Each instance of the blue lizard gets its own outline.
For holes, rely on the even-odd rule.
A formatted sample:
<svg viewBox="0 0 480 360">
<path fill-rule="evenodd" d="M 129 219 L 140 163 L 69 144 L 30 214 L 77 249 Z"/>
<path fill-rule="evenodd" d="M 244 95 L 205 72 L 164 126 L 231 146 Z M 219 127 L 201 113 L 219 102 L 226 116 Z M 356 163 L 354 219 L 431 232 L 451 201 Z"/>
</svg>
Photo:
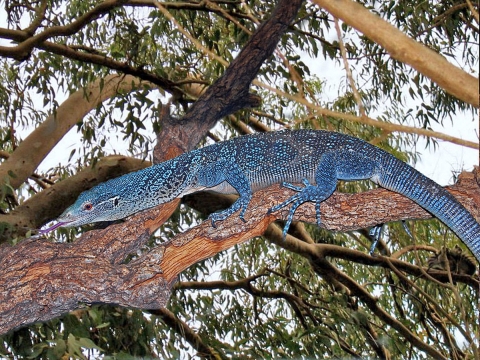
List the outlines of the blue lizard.
<svg viewBox="0 0 480 360">
<path fill-rule="evenodd" d="M 187 194 L 207 189 L 225 194 L 238 193 L 239 197 L 228 209 L 209 215 L 213 226 L 239 210 L 239 217 L 243 220 L 253 192 L 276 183 L 296 191 L 295 195 L 269 210 L 273 212 L 291 204 L 283 233 L 285 237 L 297 207 L 307 201 L 315 202 L 317 223 L 320 224 L 320 204 L 334 192 L 338 180 L 354 180 L 369 179 L 383 187 L 402 194 L 414 201 L 438 218 L 456 233 L 480 262 L 480 225 L 468 211 L 445 189 L 410 166 L 383 150 L 360 139 L 339 133 L 319 130 L 281 131 L 243 136 L 194 150 L 154 166 L 110 180 L 82 193 L 73 205 L 68 208 L 58 219 L 58 223 L 45 232 L 61 226 L 78 226 L 92 222 L 116 220 L 169 201 Z M 294 185 L 303 182 L 303 186 Z"/>
</svg>

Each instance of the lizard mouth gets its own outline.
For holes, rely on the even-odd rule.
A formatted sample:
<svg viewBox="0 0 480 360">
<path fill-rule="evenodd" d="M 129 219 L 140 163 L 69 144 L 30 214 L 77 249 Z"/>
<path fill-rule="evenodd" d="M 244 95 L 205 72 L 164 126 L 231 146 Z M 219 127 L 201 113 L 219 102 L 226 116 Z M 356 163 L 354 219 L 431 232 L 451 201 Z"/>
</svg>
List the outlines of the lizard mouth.
<svg viewBox="0 0 480 360">
<path fill-rule="evenodd" d="M 46 234 L 58 228 L 59 227 L 63 226 L 71 222 L 72 221 L 65 221 L 63 222 L 59 222 L 50 227 L 46 229 L 40 230 L 38 230 L 38 234 L 42 235 L 45 234 Z"/>
</svg>

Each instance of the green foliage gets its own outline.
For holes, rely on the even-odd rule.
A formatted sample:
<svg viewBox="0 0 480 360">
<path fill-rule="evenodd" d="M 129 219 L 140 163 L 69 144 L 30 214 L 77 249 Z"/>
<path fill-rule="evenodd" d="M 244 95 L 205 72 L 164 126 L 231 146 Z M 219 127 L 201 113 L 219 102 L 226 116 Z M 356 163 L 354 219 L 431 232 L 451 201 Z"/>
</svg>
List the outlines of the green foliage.
<svg viewBox="0 0 480 360">
<path fill-rule="evenodd" d="M 225 72 L 225 66 L 213 60 L 186 37 L 154 7 L 135 2 L 119 2 L 118 6 L 96 16 L 71 34 L 48 39 L 55 45 L 71 47 L 75 55 L 54 51 L 46 45 L 33 49 L 26 61 L 15 61 L 7 57 L 0 59 L 0 150 L 8 154 L 14 150 L 25 134 L 55 112 L 66 97 L 102 77 L 131 68 L 174 83 L 174 87 L 121 93 L 94 109 L 75 126 L 76 136 L 59 166 L 39 170 L 43 175 L 64 178 L 105 155 L 117 152 L 147 158 L 150 154 L 158 128 L 159 106 L 172 99 L 172 114 L 180 116 L 191 99 L 188 94 L 181 94 L 182 82 L 193 77 L 211 84 Z M 226 358 L 296 358 L 383 357 L 379 347 L 384 346 L 393 358 L 428 358 L 338 280 L 323 277 L 305 257 L 282 250 L 261 237 L 193 266 L 182 274 L 167 308 L 198 334 L 202 342 Z M 170 359 L 195 357 L 197 349 L 188 342 L 185 335 L 149 313 L 118 307 L 86 304 L 82 309 L 54 320 L 18 329 L 0 338 L 0 355 L 9 358 L 105 358 L 158 357 Z M 461 282 L 449 286 L 377 267 L 333 257 L 328 261 L 375 297 L 377 306 L 413 332 L 420 340 L 451 358 L 473 357 L 472 342 L 478 343 L 479 324 L 476 289 Z M 383 49 L 344 23 L 342 28 L 348 60 L 366 112 L 379 120 L 427 128 L 455 117 L 457 113 L 475 113 L 470 106 L 449 95 L 429 79 L 387 55 Z M 288 94 L 302 94 L 310 102 L 345 114 L 358 114 L 358 105 L 345 78 L 332 79 L 324 69 L 343 67 L 332 17 L 309 1 L 301 11 L 297 20 L 282 38 L 278 48 L 283 57 L 275 56 L 266 61 L 258 75 L 258 79 Z M 453 1 L 362 1 L 365 5 L 413 38 L 450 59 L 470 73 L 478 72 L 478 34 L 478 29 L 466 4 Z M 256 122 L 274 130 L 287 125 L 294 128 L 319 128 L 340 131 L 373 142 L 402 160 L 414 163 L 419 156 L 414 149 L 418 138 L 415 134 L 388 133 L 376 127 L 327 116 L 320 116 L 295 101 L 254 86 L 263 103 L 259 109 L 238 112 L 233 118 L 223 119 L 212 132 L 222 140 L 242 134 L 245 126 L 256 129 Z M 203 2 L 189 1 L 164 4 L 183 29 L 206 48 L 228 62 L 233 60 L 261 21 L 269 17 L 276 3 L 251 0 L 247 2 Z M 29 6 L 2 2 L 7 12 L 9 29 L 22 29 L 35 19 L 40 5 L 47 4 L 38 33 L 51 26 L 71 24 L 99 5 L 99 1 L 33 1 Z M 306 225 L 308 232 L 315 242 L 368 251 L 370 243 L 363 233 L 337 234 Z M 153 246 L 198 223 L 204 216 L 182 205 L 147 246 Z M 436 220 L 411 224 L 411 229 L 420 244 L 431 238 L 434 247 L 451 246 L 459 242 Z M 43 189 L 38 183 L 30 181 L 18 190 L 3 184 L 0 212 L 8 212 L 37 192 Z M 385 237 L 386 247 L 392 252 L 406 248 L 412 241 L 399 224 L 391 224 Z M 401 259 L 420 266 L 427 263 L 428 252 L 407 251 Z M 339 189 L 346 192 L 361 191 L 373 188 L 371 182 L 340 183 Z M 77 231 L 61 231 L 61 236 L 69 241 L 76 237 Z M 0 232 L 9 225 L 0 223 Z"/>
</svg>

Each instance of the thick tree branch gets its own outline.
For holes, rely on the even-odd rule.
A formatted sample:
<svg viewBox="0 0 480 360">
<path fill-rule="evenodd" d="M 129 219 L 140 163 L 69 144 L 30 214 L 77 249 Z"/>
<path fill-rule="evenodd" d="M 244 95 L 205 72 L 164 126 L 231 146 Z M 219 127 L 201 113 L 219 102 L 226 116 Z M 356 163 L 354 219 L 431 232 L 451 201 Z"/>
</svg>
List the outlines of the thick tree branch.
<svg viewBox="0 0 480 360">
<path fill-rule="evenodd" d="M 50 319 L 78 307 L 78 303 L 110 303 L 146 309 L 163 307 L 169 296 L 170 288 L 180 272 L 197 262 L 237 244 L 263 234 L 272 222 L 279 218 L 285 219 L 286 211 L 267 215 L 267 209 L 291 195 L 291 191 L 276 185 L 255 193 L 246 215 L 247 223 L 242 223 L 236 214 L 212 227 L 209 221 L 178 235 L 163 246 L 158 247 L 127 264 L 122 263 L 126 256 L 140 247 L 169 216 L 178 204 L 177 200 L 132 216 L 124 223 L 114 225 L 102 230 L 89 231 L 72 244 L 51 243 L 44 240 L 27 240 L 13 247 L 3 245 L 0 249 L 0 288 L 4 289 L 0 294 L 0 333 L 34 321 Z M 377 223 L 412 218 L 430 218 L 429 214 L 402 196 L 382 189 L 359 194 L 335 194 L 322 204 L 322 224 L 325 228 L 346 231 L 373 225 Z M 372 257 L 363 252 L 324 244 L 309 244 L 288 240 L 279 244 L 291 251 L 310 256 L 310 246 L 315 246 L 329 256 L 337 257 L 372 265 L 388 266 L 382 257 Z M 452 192 L 465 206 L 476 209 L 475 216 L 480 217 L 480 192 L 472 175 L 460 186 L 453 187 Z M 315 211 L 312 203 L 300 206 L 297 219 L 315 223 Z M 398 268 L 419 276 L 425 276 L 418 267 L 396 260 L 391 260 Z M 475 280 L 459 275 L 457 280 L 475 285 Z M 35 253 L 35 257 L 27 256 Z"/>
<path fill-rule="evenodd" d="M 223 75 L 213 85 L 209 87 L 191 107 L 185 116 L 179 122 L 173 119 L 162 130 L 158 137 L 159 141 L 157 145 L 163 148 L 177 148 L 183 151 L 192 150 L 215 124 L 221 118 L 243 108 L 254 107 L 260 105 L 260 98 L 249 93 L 250 87 L 264 61 L 273 53 L 281 37 L 287 29 L 288 25 L 293 21 L 303 1 L 298 0 L 280 1 L 276 7 L 270 19 L 262 24 L 252 36 L 239 54 L 232 62 Z"/>
<path fill-rule="evenodd" d="M 364 34 L 373 41 L 385 48 L 393 58 L 411 66 L 419 72 L 429 78 L 450 94 L 478 108 L 479 104 L 479 80 L 448 62 L 445 58 L 405 35 L 399 30 L 370 11 L 360 4 L 350 0 L 312 0 L 318 5 L 333 15 Z"/>
</svg>

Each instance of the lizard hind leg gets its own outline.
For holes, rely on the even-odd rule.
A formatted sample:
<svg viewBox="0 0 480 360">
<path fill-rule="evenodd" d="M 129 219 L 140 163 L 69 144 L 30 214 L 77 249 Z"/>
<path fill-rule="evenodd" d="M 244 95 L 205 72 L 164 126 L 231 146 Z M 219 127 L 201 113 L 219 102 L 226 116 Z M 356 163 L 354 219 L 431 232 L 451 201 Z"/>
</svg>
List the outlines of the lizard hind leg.
<svg viewBox="0 0 480 360">
<path fill-rule="evenodd" d="M 219 221 L 225 220 L 237 211 L 240 210 L 239 216 L 242 221 L 246 222 L 244 215 L 252 197 L 252 192 L 249 181 L 240 167 L 235 162 L 222 160 L 204 166 L 198 174 L 197 184 L 209 188 L 214 188 L 218 192 L 222 193 L 221 189 L 225 189 L 226 188 L 217 186 L 225 182 L 235 189 L 240 196 L 229 208 L 212 214 L 208 217 L 211 221 L 212 226 L 216 228 L 216 222 Z"/>
<path fill-rule="evenodd" d="M 281 185 L 297 192 L 297 193 L 285 201 L 269 209 L 268 214 L 279 210 L 290 204 L 292 204 L 290 208 L 282 234 L 284 240 L 285 238 L 294 216 L 296 209 L 305 202 L 310 201 L 315 203 L 316 217 L 317 226 L 320 226 L 321 222 L 320 204 L 329 197 L 334 191 L 336 187 L 337 181 L 336 160 L 333 154 L 327 153 L 322 156 L 315 173 L 316 184 L 311 184 L 307 179 L 303 179 L 302 182 L 304 186 L 298 186 L 288 183 L 282 183 Z"/>
<path fill-rule="evenodd" d="M 285 239 L 289 228 L 293 220 L 294 215 L 298 207 L 305 202 L 310 201 L 315 202 L 316 216 L 317 225 L 320 226 L 321 222 L 320 204 L 334 192 L 335 185 L 331 191 L 331 187 L 327 189 L 321 186 L 311 184 L 307 179 L 303 180 L 304 187 L 300 187 L 287 183 L 282 183 L 282 186 L 297 191 L 297 193 L 285 201 L 269 209 L 268 214 L 279 210 L 292 203 L 287 218 L 282 234 L 283 239 Z M 336 184 L 335 180 L 334 184 Z"/>
</svg>

